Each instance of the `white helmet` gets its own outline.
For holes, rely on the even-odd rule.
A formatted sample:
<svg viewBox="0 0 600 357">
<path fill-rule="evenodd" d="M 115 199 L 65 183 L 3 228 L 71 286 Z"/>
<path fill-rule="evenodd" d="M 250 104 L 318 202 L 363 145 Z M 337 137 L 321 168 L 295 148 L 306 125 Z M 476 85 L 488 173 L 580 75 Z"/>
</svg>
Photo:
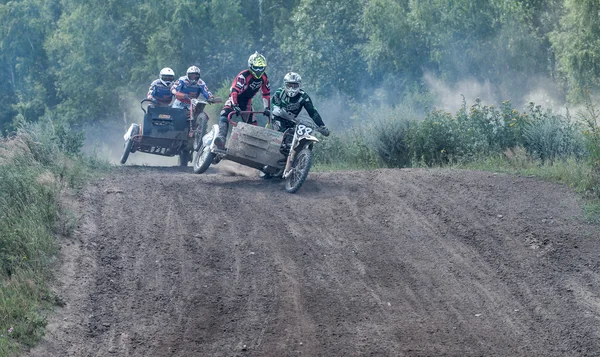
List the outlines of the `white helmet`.
<svg viewBox="0 0 600 357">
<path fill-rule="evenodd" d="M 300 75 L 294 72 L 288 72 L 284 77 L 284 88 L 286 93 L 289 97 L 293 97 L 299 94 L 302 80 Z"/>
<path fill-rule="evenodd" d="M 175 75 L 173 70 L 171 68 L 165 67 L 160 72 L 160 81 L 166 86 L 170 86 L 170 85 L 174 79 Z"/>
<path fill-rule="evenodd" d="M 188 79 L 192 84 L 196 84 L 200 78 L 200 69 L 196 66 L 192 66 L 187 69 L 186 74 Z"/>
</svg>

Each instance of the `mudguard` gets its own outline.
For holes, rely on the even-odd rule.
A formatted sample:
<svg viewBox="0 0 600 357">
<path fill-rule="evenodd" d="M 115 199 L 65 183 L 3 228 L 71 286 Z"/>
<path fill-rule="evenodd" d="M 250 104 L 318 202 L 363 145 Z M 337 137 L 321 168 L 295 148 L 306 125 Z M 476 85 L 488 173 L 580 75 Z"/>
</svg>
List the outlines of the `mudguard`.
<svg viewBox="0 0 600 357">
<path fill-rule="evenodd" d="M 124 136 L 124 140 L 126 141 L 132 138 L 134 137 L 132 136 L 138 135 L 140 131 L 140 125 L 135 123 L 133 125 L 132 123 L 130 127 L 128 130 L 125 134 Z"/>
</svg>

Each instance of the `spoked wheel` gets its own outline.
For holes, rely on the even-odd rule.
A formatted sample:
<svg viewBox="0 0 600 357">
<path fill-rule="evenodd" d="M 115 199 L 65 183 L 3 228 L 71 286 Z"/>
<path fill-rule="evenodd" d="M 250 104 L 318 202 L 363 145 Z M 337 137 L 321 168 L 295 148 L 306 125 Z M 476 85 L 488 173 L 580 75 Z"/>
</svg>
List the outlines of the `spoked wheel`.
<svg viewBox="0 0 600 357">
<path fill-rule="evenodd" d="M 132 151 L 133 143 L 133 141 L 130 137 L 130 139 L 128 139 L 124 145 L 124 150 L 120 160 L 121 164 L 125 164 L 131 151 Z"/>
<path fill-rule="evenodd" d="M 208 168 L 212 162 L 215 157 L 215 154 L 211 152 L 209 146 L 202 147 L 195 155 L 193 162 L 193 169 L 194 173 L 199 174 L 204 173 Z"/>
<path fill-rule="evenodd" d="M 208 124 L 208 120 L 206 119 L 201 119 L 201 123 L 199 131 L 196 132 L 194 138 L 193 149 L 194 151 L 198 151 L 202 146 L 202 140 L 207 131 Z"/>
<path fill-rule="evenodd" d="M 312 151 L 308 148 L 304 148 L 297 154 L 292 165 L 292 171 L 286 179 L 285 186 L 285 190 L 289 193 L 294 193 L 298 191 L 305 181 L 306 179 L 312 164 Z"/>
</svg>

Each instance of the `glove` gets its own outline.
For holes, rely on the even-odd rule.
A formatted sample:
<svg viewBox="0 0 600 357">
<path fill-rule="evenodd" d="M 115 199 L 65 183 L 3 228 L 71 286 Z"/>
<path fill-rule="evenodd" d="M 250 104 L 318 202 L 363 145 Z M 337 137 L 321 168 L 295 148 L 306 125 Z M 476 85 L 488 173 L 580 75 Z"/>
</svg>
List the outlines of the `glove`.
<svg viewBox="0 0 600 357">
<path fill-rule="evenodd" d="M 323 126 L 319 126 L 318 130 L 322 135 L 326 136 L 326 137 L 330 135 L 330 132 L 328 128 L 324 125 Z"/>
<path fill-rule="evenodd" d="M 239 106 L 237 105 L 235 105 L 234 104 L 233 109 L 236 113 L 237 115 L 241 115 L 241 110 Z"/>
<path fill-rule="evenodd" d="M 268 107 L 266 107 L 263 112 L 264 115 L 268 117 L 270 116 L 271 112 L 270 108 Z"/>
</svg>

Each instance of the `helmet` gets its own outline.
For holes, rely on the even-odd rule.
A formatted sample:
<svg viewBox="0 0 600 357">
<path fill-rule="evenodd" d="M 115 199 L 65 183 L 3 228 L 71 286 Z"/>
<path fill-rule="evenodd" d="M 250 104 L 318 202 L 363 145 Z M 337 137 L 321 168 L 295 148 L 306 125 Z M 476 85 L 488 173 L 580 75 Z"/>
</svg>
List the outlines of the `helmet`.
<svg viewBox="0 0 600 357">
<path fill-rule="evenodd" d="M 169 86 L 174 79 L 175 73 L 174 75 L 174 71 L 170 68 L 166 67 L 160 71 L 160 80 L 165 86 Z"/>
<path fill-rule="evenodd" d="M 196 84 L 200 78 L 200 69 L 196 66 L 192 66 L 187 69 L 186 74 L 188 79 L 192 84 Z"/>
<path fill-rule="evenodd" d="M 248 60 L 248 66 L 255 78 L 260 78 L 264 72 L 267 66 L 267 62 L 265 57 L 257 52 L 256 52 L 250 56 Z"/>
<path fill-rule="evenodd" d="M 297 95 L 300 91 L 301 82 L 302 82 L 301 76 L 297 73 L 293 72 L 288 72 L 284 77 L 284 88 L 286 93 L 289 97 L 293 97 Z"/>
</svg>

